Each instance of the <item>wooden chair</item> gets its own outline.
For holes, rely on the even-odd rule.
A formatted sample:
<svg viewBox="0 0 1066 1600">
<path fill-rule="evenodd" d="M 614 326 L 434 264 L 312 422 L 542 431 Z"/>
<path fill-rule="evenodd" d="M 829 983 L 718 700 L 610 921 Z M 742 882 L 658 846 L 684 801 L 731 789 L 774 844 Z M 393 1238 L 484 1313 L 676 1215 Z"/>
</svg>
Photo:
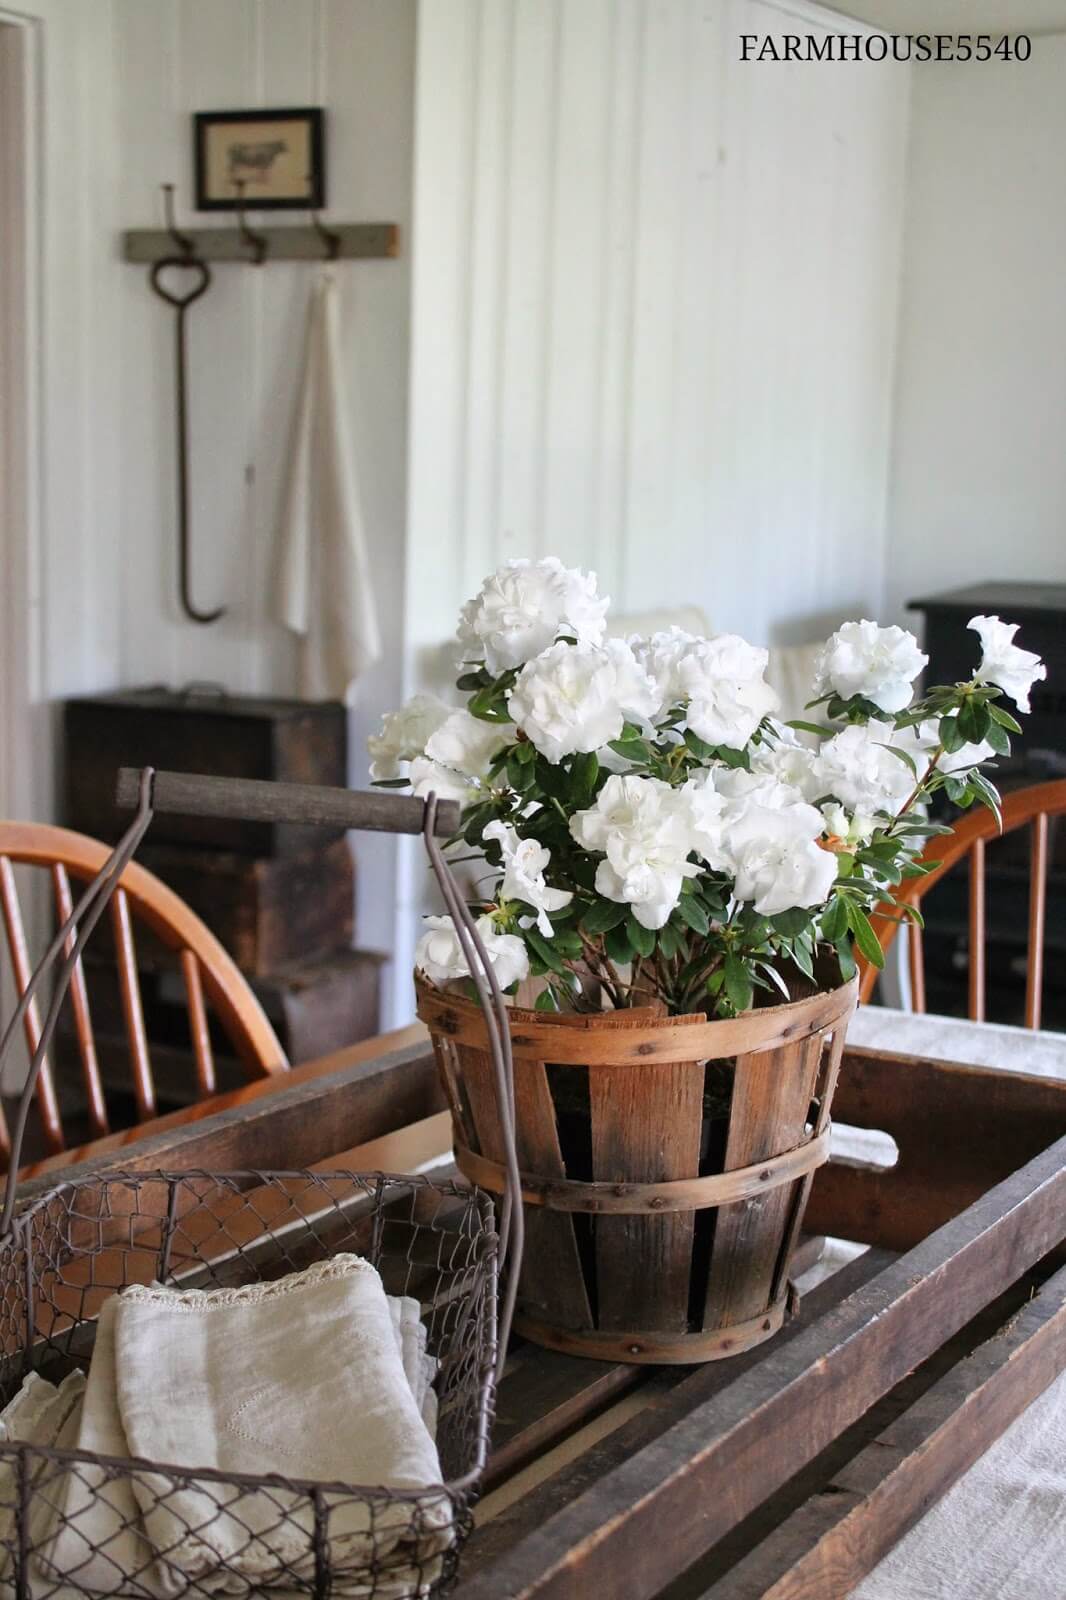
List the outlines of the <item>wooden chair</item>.
<svg viewBox="0 0 1066 1600">
<path fill-rule="evenodd" d="M 156 1116 L 156 1090 L 145 1025 L 134 941 L 134 923 L 139 921 L 169 950 L 175 952 L 183 980 L 193 1050 L 197 1098 L 215 1093 L 215 1071 L 207 1008 L 208 999 L 250 1077 L 262 1077 L 288 1070 L 285 1054 L 263 1010 L 234 962 L 200 919 L 154 875 L 133 862 L 126 867 L 109 907 L 137 1120 L 142 1123 Z M 78 833 L 44 824 L 0 822 L 0 903 L 15 985 L 21 997 L 33 970 L 14 870 L 15 864 L 27 864 L 48 873 L 59 926 L 74 907 L 70 879 L 90 881 L 111 854 L 108 845 Z M 79 959 L 66 1003 L 71 1008 L 86 1096 L 86 1115 L 91 1139 L 111 1132 L 90 1009 L 85 971 Z M 36 1092 L 41 1134 L 49 1154 L 67 1150 L 52 1063 L 44 1061 Z M 25 1015 L 25 1038 L 31 1055 L 41 1034 L 40 1010 L 34 1001 Z M 10 1138 L 6 1118 L 0 1107 L 0 1171 L 5 1170 L 10 1154 Z"/>
<path fill-rule="evenodd" d="M 976 807 L 959 821 L 951 834 L 931 838 L 921 859 L 939 864 L 926 876 L 904 882 L 897 892 L 897 899 L 916 905 L 964 856 L 969 861 L 969 981 L 968 1014 L 971 1021 L 985 1021 L 986 963 L 986 846 L 1001 836 L 994 815 L 984 807 Z M 1030 832 L 1028 942 L 1025 1023 L 1030 1029 L 1040 1028 L 1049 847 L 1049 819 L 1066 813 L 1066 780 L 1056 780 L 1009 793 L 1002 798 L 1003 835 L 1028 825 Z M 926 1007 L 922 930 L 909 924 L 908 953 L 913 1009 L 924 1014 Z M 888 950 L 901 926 L 888 905 L 883 916 L 875 916 L 874 924 L 883 952 Z M 877 969 L 861 961 L 860 1000 L 869 1000 L 878 977 Z"/>
</svg>

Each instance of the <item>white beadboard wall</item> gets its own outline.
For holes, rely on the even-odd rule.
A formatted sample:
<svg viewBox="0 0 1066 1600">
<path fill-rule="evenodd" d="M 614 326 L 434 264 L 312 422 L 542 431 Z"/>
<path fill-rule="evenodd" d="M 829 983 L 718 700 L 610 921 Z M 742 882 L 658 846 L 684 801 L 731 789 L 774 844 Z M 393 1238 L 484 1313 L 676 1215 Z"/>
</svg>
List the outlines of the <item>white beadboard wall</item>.
<svg viewBox="0 0 1066 1600">
<path fill-rule="evenodd" d="M 700 604 L 717 628 L 775 645 L 810 640 L 846 614 L 877 615 L 883 594 L 886 498 L 909 71 L 896 65 L 741 64 L 740 32 L 854 30 L 854 24 L 812 6 L 752 0 L 427 0 L 421 7 L 418 49 L 407 603 L 407 687 L 440 682 L 459 605 L 503 558 L 551 553 L 594 568 L 621 611 Z M 409 958 L 426 885 L 413 851 L 401 863 L 398 970 Z"/>
<path fill-rule="evenodd" d="M 425 676 L 461 602 L 501 558 L 552 552 L 599 569 L 602 585 L 626 611 L 698 602 L 719 627 L 775 644 L 806 639 L 843 612 L 875 613 L 882 597 L 886 484 L 909 70 L 896 65 L 740 63 L 739 33 L 855 27 L 813 6 L 739 0 L 432 0 L 419 15 L 408 600 L 409 680 Z"/>
</svg>

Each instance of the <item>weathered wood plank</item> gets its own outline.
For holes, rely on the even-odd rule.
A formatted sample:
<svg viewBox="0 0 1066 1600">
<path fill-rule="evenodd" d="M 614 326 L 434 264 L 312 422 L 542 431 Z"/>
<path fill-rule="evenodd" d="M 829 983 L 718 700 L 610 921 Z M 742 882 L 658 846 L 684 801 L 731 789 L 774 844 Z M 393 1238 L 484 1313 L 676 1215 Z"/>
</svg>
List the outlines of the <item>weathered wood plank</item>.
<svg viewBox="0 0 1066 1600">
<path fill-rule="evenodd" d="M 627 1600 L 649 1600 L 972 1317 L 981 1307 L 1058 1243 L 1066 1226 L 1066 1138 L 1059 1141 L 787 1344 L 773 1346 L 764 1361 L 688 1414 L 523 1539 L 492 1567 L 459 1587 L 460 1600 L 573 1600 L 593 1594 L 625 1593 Z"/>
<path fill-rule="evenodd" d="M 638 1386 L 650 1376 L 648 1368 L 612 1362 L 598 1362 L 545 1350 L 526 1343 L 518 1350 L 498 1390 L 492 1452 L 484 1484 L 486 1491 L 513 1474 L 576 1427 L 596 1415 L 605 1405 Z"/>
<path fill-rule="evenodd" d="M 536 1298 L 536 1284 L 552 1283 L 552 1315 L 566 1326 L 586 1329 L 592 1325 L 592 1314 L 579 1253 L 573 1216 L 542 1208 L 525 1209 L 525 1252 L 521 1294 L 522 1308 L 542 1317 L 547 1306 Z M 567 1177 L 546 1070 L 543 1062 L 521 1061 L 515 1068 L 516 1143 L 520 1170 L 551 1178 Z"/>
<path fill-rule="evenodd" d="M 478 1525 L 463 1555 L 462 1574 L 469 1578 L 487 1568 L 528 1534 L 574 1501 L 600 1479 L 661 1436 L 696 1405 L 708 1401 L 798 1335 L 812 1318 L 822 1314 L 885 1268 L 893 1258 L 884 1251 L 870 1250 L 818 1285 L 804 1300 L 805 1320 L 786 1323 L 773 1345 L 757 1346 L 732 1358 L 728 1363 L 712 1363 L 687 1374 L 684 1368 L 638 1369 L 648 1380 L 649 1402 L 645 1409 L 547 1477 L 516 1503 L 484 1523 L 479 1512 Z M 491 1514 L 491 1499 L 485 1509 Z"/>
<path fill-rule="evenodd" d="M 1054 1276 L 1018 1315 L 932 1387 L 768 1538 L 720 1580 L 701 1592 L 700 1600 L 843 1600 L 912 1525 L 969 1469 L 1004 1430 L 1066 1367 L 1066 1268 Z"/>
<path fill-rule="evenodd" d="M 1049 1141 L 1066 1133 L 1066 1081 L 857 1048 L 847 1047 L 833 1103 L 834 1120 L 890 1133 L 900 1148 L 900 1160 L 892 1169 L 862 1170 L 829 1163 L 816 1176 L 803 1223 L 807 1230 L 862 1240 L 896 1250 L 909 1249 L 1039 1152 Z"/>
<path fill-rule="evenodd" d="M 589 1069 L 593 1175 L 596 1182 L 664 1182 L 694 1176 L 698 1173 L 704 1074 L 702 1062 L 652 1064 L 641 1070 L 603 1065 Z M 595 1223 L 599 1329 L 687 1333 L 694 1218 L 692 1211 L 654 1215 L 622 1214 L 597 1216 Z"/>
<path fill-rule="evenodd" d="M 28 1199 L 53 1187 L 58 1178 L 76 1180 L 111 1170 L 187 1170 L 198 1166 L 217 1170 L 266 1169 L 287 1170 L 319 1163 L 327 1153 L 371 1141 L 447 1108 L 430 1045 L 419 1041 L 380 1055 L 370 1043 L 246 1087 L 157 1121 L 152 1131 L 133 1130 L 101 1140 L 74 1154 L 74 1164 L 41 1163 L 20 1185 L 20 1198 Z"/>
</svg>

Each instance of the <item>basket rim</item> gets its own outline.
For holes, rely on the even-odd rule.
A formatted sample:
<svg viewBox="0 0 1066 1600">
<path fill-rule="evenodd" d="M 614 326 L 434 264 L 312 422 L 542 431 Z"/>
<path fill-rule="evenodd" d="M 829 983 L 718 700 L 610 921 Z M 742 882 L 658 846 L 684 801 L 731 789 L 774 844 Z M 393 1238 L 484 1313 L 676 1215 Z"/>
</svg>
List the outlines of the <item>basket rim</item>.
<svg viewBox="0 0 1066 1600">
<path fill-rule="evenodd" d="M 768 1051 L 847 1024 L 857 1004 L 858 974 L 846 982 L 795 1001 L 759 1008 L 736 1018 L 707 1020 L 705 1013 L 665 1016 L 632 1026 L 626 1012 L 578 1013 L 553 1020 L 524 1008 L 510 1008 L 512 1050 L 515 1058 L 576 1065 L 643 1066 L 717 1058 Z M 484 1048 L 485 1028 L 479 1004 L 462 995 L 444 990 L 416 975 L 417 1011 L 435 1041 Z"/>
</svg>

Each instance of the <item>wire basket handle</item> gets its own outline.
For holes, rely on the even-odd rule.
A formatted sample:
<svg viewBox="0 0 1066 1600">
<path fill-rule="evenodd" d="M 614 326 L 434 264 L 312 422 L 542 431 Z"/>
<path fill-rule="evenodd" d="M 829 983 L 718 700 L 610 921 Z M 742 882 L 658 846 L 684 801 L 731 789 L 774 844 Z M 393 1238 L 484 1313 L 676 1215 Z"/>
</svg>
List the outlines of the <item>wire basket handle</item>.
<svg viewBox="0 0 1066 1600">
<path fill-rule="evenodd" d="M 453 836 L 460 827 L 460 806 L 454 801 L 334 788 L 123 768 L 119 774 L 116 798 L 120 806 L 137 806 L 133 822 L 73 909 L 35 969 L 0 1042 L 0 1074 L 9 1047 L 44 976 L 55 968 L 54 991 L 18 1106 L 0 1229 L 1 1238 L 13 1227 L 21 1153 L 32 1098 L 80 953 L 108 904 L 156 811 L 198 816 L 421 835 L 456 932 L 484 1014 L 500 1114 L 507 1182 L 501 1204 L 499 1227 L 501 1260 L 510 1262 L 499 1315 L 498 1371 L 502 1370 L 514 1308 L 524 1240 L 521 1186 L 516 1148 L 513 1064 L 506 1002 L 471 913 L 438 842 Z"/>
</svg>

